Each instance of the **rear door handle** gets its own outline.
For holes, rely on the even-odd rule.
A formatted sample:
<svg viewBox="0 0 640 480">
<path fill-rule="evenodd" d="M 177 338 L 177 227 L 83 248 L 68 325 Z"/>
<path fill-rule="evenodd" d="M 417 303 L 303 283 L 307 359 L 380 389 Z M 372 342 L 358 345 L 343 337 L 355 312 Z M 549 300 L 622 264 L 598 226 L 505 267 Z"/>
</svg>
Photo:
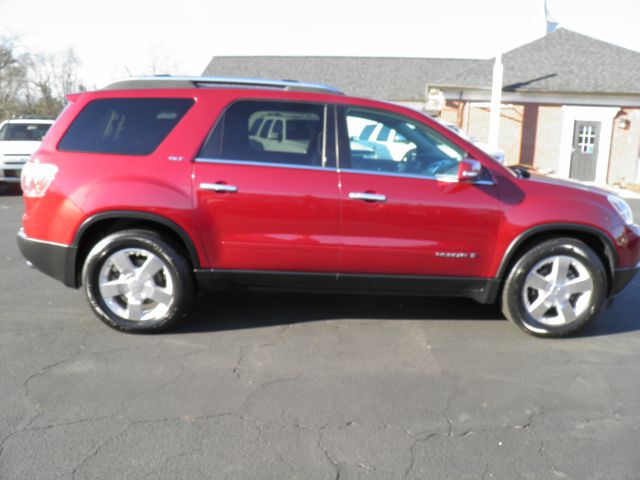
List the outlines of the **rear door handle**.
<svg viewBox="0 0 640 480">
<path fill-rule="evenodd" d="M 360 200 L 368 202 L 386 202 L 386 196 L 382 194 L 371 193 L 365 192 L 352 192 L 348 195 L 350 199 L 356 200 Z"/>
<path fill-rule="evenodd" d="M 239 189 L 235 186 L 222 183 L 202 183 L 199 185 L 201 190 L 208 190 L 218 192 L 236 193 Z"/>
</svg>

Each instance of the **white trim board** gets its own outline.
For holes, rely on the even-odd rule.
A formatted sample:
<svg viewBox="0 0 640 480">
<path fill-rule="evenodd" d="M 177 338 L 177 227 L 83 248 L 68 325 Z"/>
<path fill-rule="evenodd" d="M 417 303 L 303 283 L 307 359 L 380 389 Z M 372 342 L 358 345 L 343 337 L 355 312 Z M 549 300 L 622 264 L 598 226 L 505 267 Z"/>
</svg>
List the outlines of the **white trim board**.
<svg viewBox="0 0 640 480">
<path fill-rule="evenodd" d="M 640 107 L 640 95 L 636 94 L 593 94 L 570 92 L 550 92 L 546 93 L 538 92 L 516 92 L 502 91 L 502 103 L 534 103 L 548 105 L 600 106 L 609 107 L 613 106 L 628 107 Z M 490 100 L 490 90 L 476 88 L 458 87 L 439 87 L 435 86 L 443 91 L 447 100 L 457 100 L 481 102 Z"/>
<path fill-rule="evenodd" d="M 571 165 L 572 147 L 575 121 L 596 121 L 601 123 L 596 170 L 595 182 L 602 183 L 607 183 L 608 172 L 613 124 L 614 118 L 620 109 L 617 107 L 593 107 L 563 106 L 562 109 L 563 114 L 562 121 L 560 154 L 558 174 L 563 177 L 569 178 Z"/>
</svg>

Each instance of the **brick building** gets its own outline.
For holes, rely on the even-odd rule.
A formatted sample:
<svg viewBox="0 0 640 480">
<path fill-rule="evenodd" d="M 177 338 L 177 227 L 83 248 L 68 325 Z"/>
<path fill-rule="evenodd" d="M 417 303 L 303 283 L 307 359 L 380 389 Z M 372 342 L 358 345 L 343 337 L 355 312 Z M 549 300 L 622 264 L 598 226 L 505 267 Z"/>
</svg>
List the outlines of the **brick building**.
<svg viewBox="0 0 640 480">
<path fill-rule="evenodd" d="M 638 165 L 640 156 L 640 54 L 566 29 L 559 29 L 539 39 L 503 54 L 504 74 L 499 146 L 504 150 L 507 164 L 524 164 L 565 177 L 604 183 L 637 182 L 640 176 Z M 214 57 L 203 75 L 275 78 L 287 78 L 331 84 L 353 95 L 383 99 L 410 106 L 458 125 L 470 135 L 480 140 L 487 140 L 493 59 L 382 58 L 370 57 Z"/>
</svg>

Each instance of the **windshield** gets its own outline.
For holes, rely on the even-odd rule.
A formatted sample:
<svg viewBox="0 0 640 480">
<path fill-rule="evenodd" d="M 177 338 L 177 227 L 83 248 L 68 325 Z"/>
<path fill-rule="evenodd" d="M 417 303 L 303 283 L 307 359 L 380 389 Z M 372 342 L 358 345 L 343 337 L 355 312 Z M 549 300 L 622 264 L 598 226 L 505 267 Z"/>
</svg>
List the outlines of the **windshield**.
<svg viewBox="0 0 640 480">
<path fill-rule="evenodd" d="M 44 136 L 47 132 L 51 125 L 50 124 L 36 123 L 6 123 L 0 130 L 0 141 L 41 141 Z"/>
</svg>

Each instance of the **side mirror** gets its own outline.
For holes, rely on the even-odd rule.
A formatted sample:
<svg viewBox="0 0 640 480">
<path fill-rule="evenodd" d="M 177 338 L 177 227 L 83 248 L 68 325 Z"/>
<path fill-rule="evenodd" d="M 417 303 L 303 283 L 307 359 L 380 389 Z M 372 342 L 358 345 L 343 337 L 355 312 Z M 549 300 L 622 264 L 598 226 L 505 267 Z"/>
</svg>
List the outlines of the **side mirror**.
<svg viewBox="0 0 640 480">
<path fill-rule="evenodd" d="M 465 158 L 460 161 L 458 169 L 458 182 L 473 182 L 479 178 L 481 174 L 482 170 L 482 164 L 478 161 L 474 159 L 469 158 Z"/>
</svg>

